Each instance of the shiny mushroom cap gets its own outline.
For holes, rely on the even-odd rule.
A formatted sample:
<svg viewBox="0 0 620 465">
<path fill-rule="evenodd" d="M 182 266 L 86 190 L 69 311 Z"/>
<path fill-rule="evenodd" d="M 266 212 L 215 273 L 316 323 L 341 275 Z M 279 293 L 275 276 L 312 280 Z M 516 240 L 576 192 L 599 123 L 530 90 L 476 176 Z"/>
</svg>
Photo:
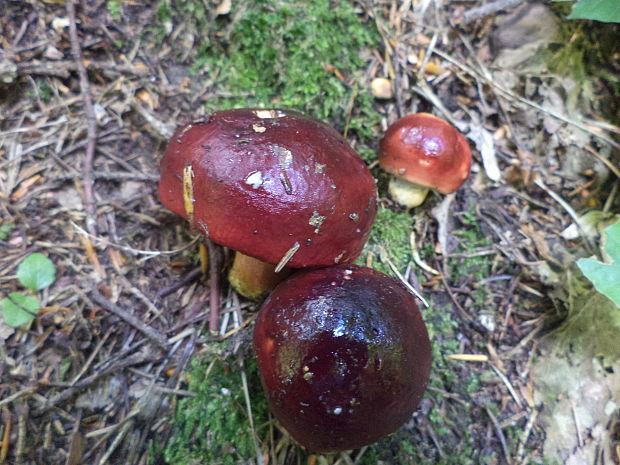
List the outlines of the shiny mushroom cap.
<svg viewBox="0 0 620 465">
<path fill-rule="evenodd" d="M 409 182 L 436 190 L 444 194 L 452 193 L 462 185 L 469 175 L 471 164 L 471 155 L 470 148 L 464 136 L 451 124 L 437 117 L 427 113 L 419 113 L 406 116 L 398 120 L 389 127 L 380 143 L 379 152 L 379 161 L 381 166 L 385 171 Z"/>
<path fill-rule="evenodd" d="M 328 125 L 297 112 L 287 110 L 235 109 L 214 113 L 204 120 L 187 124 L 179 129 L 171 139 L 161 162 L 159 192 L 161 202 L 174 212 L 186 218 L 200 232 L 215 242 L 263 261 L 275 264 L 285 262 L 287 267 L 325 266 L 354 260 L 361 252 L 376 214 L 376 190 L 374 180 L 363 161 L 340 134 Z"/>
<path fill-rule="evenodd" d="M 299 271 L 278 285 L 261 307 L 254 331 L 254 345 L 257 353 L 259 370 L 272 412 L 294 439 L 312 452 L 328 452 L 358 448 L 376 441 L 393 432 L 409 419 L 420 401 L 427 385 L 431 364 L 431 348 L 426 328 L 413 297 L 401 283 L 388 276 L 368 268 L 351 265 L 340 265 L 323 269 Z"/>
</svg>

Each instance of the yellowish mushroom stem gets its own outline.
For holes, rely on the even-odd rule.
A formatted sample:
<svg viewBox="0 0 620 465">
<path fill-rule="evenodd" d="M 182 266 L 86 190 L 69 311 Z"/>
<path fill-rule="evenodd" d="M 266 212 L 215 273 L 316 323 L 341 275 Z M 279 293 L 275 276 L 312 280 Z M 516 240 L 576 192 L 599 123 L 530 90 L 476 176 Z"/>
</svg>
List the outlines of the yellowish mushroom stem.
<svg viewBox="0 0 620 465">
<path fill-rule="evenodd" d="M 285 268 L 277 273 L 275 271 L 276 265 L 264 262 L 236 251 L 234 260 L 231 268 L 229 272 L 228 279 L 231 285 L 238 293 L 247 298 L 253 300 L 259 300 L 266 296 L 276 285 L 287 277 L 291 272 L 290 268 Z"/>
<path fill-rule="evenodd" d="M 409 208 L 413 208 L 422 204 L 427 196 L 429 188 L 393 176 L 390 180 L 388 186 L 389 193 L 393 200 L 398 203 Z"/>
</svg>

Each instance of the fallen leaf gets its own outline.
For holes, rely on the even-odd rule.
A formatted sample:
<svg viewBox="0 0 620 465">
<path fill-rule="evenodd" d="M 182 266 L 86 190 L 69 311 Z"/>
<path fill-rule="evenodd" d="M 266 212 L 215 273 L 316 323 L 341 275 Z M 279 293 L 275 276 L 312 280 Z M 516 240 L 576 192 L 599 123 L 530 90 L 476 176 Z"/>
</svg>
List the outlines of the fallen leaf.
<svg viewBox="0 0 620 465">
<path fill-rule="evenodd" d="M 485 129 L 479 124 L 471 124 L 468 136 L 475 143 L 477 148 L 480 153 L 483 162 L 483 166 L 486 174 L 491 181 L 497 182 L 501 180 L 501 172 L 497 161 L 494 143 L 493 134 L 489 131 Z"/>
<path fill-rule="evenodd" d="M 620 313 L 611 301 L 598 293 L 590 292 L 574 300 L 574 307 L 565 325 L 542 344 L 537 363 L 533 366 L 531 374 L 534 390 L 534 401 L 542 408 L 540 416 L 545 432 L 544 457 L 565 465 L 575 465 L 601 463 L 601 456 L 610 457 L 613 441 L 611 433 L 607 427 L 617 414 L 620 403 L 620 346 L 616 343 L 620 335 Z"/>
<path fill-rule="evenodd" d="M 593 257 L 585 259 L 581 259 L 576 262 L 582 272 L 593 284 L 598 291 L 610 299 L 620 308 L 620 220 L 605 229 L 603 238 L 604 244 L 604 252 L 607 256 L 609 263 L 601 263 Z"/>
<path fill-rule="evenodd" d="M 220 16 L 227 15 L 231 12 L 232 2 L 231 0 L 224 0 L 217 6 L 216 11 L 216 15 Z"/>
</svg>

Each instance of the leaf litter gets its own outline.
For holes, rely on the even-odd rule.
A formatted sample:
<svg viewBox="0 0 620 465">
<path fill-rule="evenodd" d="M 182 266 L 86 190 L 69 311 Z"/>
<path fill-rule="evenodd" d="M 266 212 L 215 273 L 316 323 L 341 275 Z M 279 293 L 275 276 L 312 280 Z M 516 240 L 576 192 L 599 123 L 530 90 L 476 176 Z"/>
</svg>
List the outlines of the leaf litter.
<svg viewBox="0 0 620 465">
<path fill-rule="evenodd" d="M 545 48 L 543 43 L 518 51 L 509 40 L 496 47 L 539 68 L 517 69 L 517 63 L 500 62 L 491 46 L 490 30 L 504 27 L 485 14 L 459 26 L 465 4 L 371 1 L 347 10 L 378 32 L 378 45 L 367 32 L 358 41 L 366 46 L 353 61 L 364 68 L 343 73 L 338 62 L 320 64 L 328 74 L 309 83 L 311 107 L 324 98 L 310 84 L 330 82 L 330 120 L 366 158 L 378 180 L 386 224 L 364 254 L 365 263 L 391 271 L 378 252 L 383 246 L 390 261 L 432 303 L 425 316 L 436 341 L 434 379 L 417 415 L 395 435 L 366 449 L 333 457 L 307 456 L 269 419 L 254 425 L 262 435 L 259 453 L 251 442 L 245 461 L 261 462 L 263 453 L 273 463 L 412 463 L 526 463 L 542 463 L 543 457 L 576 460 L 596 454 L 619 446 L 612 419 L 617 417 L 617 363 L 598 346 L 565 343 L 561 330 L 539 339 L 564 316 L 579 315 L 571 324 L 582 343 L 589 323 L 601 331 L 612 331 L 591 315 L 608 306 L 591 296 L 591 305 L 568 305 L 557 284 L 576 256 L 591 256 L 582 237 L 559 235 L 588 209 L 616 212 L 618 204 L 610 160 L 618 128 L 601 120 L 601 102 L 614 99 L 600 77 L 583 83 L 572 77 L 549 75 L 532 53 Z M 123 1 L 113 17 L 104 4 L 83 1 L 77 13 L 78 37 L 88 74 L 98 132 L 92 173 L 97 234 L 87 233 L 82 165 L 88 130 L 77 66 L 71 54 L 70 19 L 62 2 L 11 3 L 12 13 L 1 18 L 4 75 L 0 91 L 0 217 L 0 294 L 17 292 L 16 266 L 30 253 L 43 252 L 59 267 L 56 282 L 43 293 L 47 307 L 28 328 L 0 328 L 0 448 L 11 463 L 149 463 L 158 446 L 178 432 L 174 414 L 183 399 L 195 399 L 188 360 L 207 355 L 235 370 L 248 369 L 249 349 L 253 306 L 221 290 L 222 328 L 217 337 L 200 332 L 208 316 L 209 286 L 200 277 L 189 229 L 158 204 L 156 188 L 158 158 L 170 129 L 190 118 L 203 117 L 209 104 L 251 101 L 273 106 L 281 96 L 265 87 L 258 96 L 242 85 L 247 75 L 221 78 L 222 62 L 197 63 L 193 45 L 206 41 L 223 49 L 243 22 L 244 2 L 179 2 L 161 1 L 159 8 Z M 471 131 L 471 143 L 479 143 L 471 181 L 433 218 L 430 212 L 443 201 L 433 196 L 421 210 L 412 213 L 400 210 L 385 195 L 383 174 L 376 167 L 374 151 L 381 130 L 401 115 L 417 111 L 432 111 Z M 376 78 L 391 80 L 392 99 L 373 100 L 370 87 Z M 229 386 L 241 406 L 239 418 L 247 414 L 252 386 Z M 427 269 L 415 267 L 409 240 L 415 229 L 415 250 Z M 576 368 L 583 384 L 559 383 L 570 378 L 567 367 Z M 591 413 L 580 407 L 583 394 L 592 395 Z M 537 359 L 566 376 L 551 378 Z M 286 98 L 301 100 L 295 89 L 287 89 Z M 551 414 L 556 406 L 559 417 L 570 421 L 558 424 Z M 240 84 L 232 94 L 222 83 Z M 488 362 L 467 363 L 471 355 Z M 218 385 L 208 385 L 209 393 L 218 394 Z M 234 59 L 253 55 L 244 49 Z M 606 65 L 617 72 L 616 61 Z"/>
</svg>

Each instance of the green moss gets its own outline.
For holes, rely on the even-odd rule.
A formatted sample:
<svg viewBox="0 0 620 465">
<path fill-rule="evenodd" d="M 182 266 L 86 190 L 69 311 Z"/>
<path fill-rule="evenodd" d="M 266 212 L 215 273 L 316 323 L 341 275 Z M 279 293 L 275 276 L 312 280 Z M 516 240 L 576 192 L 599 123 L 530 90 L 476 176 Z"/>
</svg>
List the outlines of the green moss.
<svg viewBox="0 0 620 465">
<path fill-rule="evenodd" d="M 0 226 L 0 240 L 5 240 L 8 238 L 15 227 L 15 224 L 11 223 L 1 223 Z"/>
<path fill-rule="evenodd" d="M 382 252 L 385 251 L 385 255 L 395 266 L 403 274 L 411 257 L 411 248 L 409 242 L 409 237 L 412 230 L 412 217 L 408 213 L 395 211 L 391 210 L 380 205 L 377 212 L 377 216 L 370 233 L 368 242 L 362 254 L 356 263 L 362 265 L 366 264 L 370 254 L 373 256 L 372 263 L 372 267 L 377 270 L 390 275 L 395 275 L 387 262 L 382 259 Z"/>
<path fill-rule="evenodd" d="M 52 90 L 45 79 L 41 78 L 37 78 L 34 82 L 35 82 L 37 90 L 30 89 L 26 91 L 26 95 L 29 99 L 34 100 L 39 99 L 45 103 L 50 103 L 52 98 L 53 94 Z"/>
<path fill-rule="evenodd" d="M 360 57 L 361 51 L 380 42 L 373 23 L 364 20 L 349 2 L 324 0 L 302 2 L 291 0 L 262 0 L 243 4 L 242 10 L 230 12 L 233 20 L 210 17 L 202 2 L 188 1 L 173 2 L 166 0 L 160 3 L 159 17 L 162 22 L 174 20 L 174 8 L 182 10 L 195 25 L 196 30 L 203 35 L 202 44 L 192 56 L 194 61 L 193 69 L 214 77 L 217 84 L 214 95 L 207 103 L 209 111 L 242 106 L 273 106 L 296 109 L 336 125 L 341 130 L 346 129 L 363 138 L 370 138 L 375 132 L 380 118 L 373 108 L 370 93 L 357 84 L 363 75 L 365 63 Z"/>
<path fill-rule="evenodd" d="M 241 377 L 242 367 L 233 361 L 216 356 L 208 358 L 192 360 L 189 371 L 189 390 L 197 395 L 180 400 L 177 407 L 171 438 L 164 450 L 163 455 L 166 463 L 180 465 L 202 463 L 230 465 L 248 461 L 256 456 L 255 442 L 251 431 Z M 267 421 L 267 409 L 266 400 L 261 387 L 254 359 L 246 361 L 245 368 L 250 394 L 252 413 L 257 435 L 264 434 L 264 426 Z"/>
<path fill-rule="evenodd" d="M 106 7 L 110 15 L 115 21 L 119 21 L 121 19 L 122 11 L 122 0 L 107 0 L 106 3 Z"/>
</svg>

